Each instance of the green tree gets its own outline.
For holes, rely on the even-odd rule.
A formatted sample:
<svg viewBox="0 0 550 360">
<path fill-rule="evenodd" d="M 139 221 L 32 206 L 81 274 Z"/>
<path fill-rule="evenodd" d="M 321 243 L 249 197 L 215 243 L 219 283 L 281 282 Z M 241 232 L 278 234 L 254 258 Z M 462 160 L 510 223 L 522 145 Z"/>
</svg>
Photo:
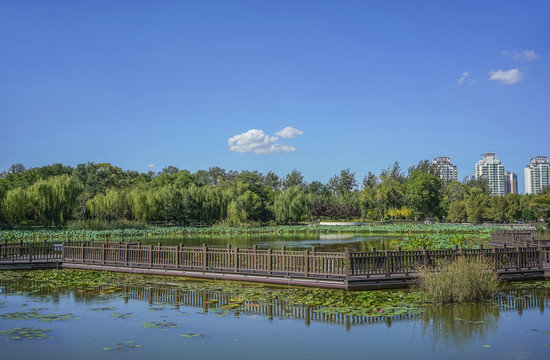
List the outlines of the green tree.
<svg viewBox="0 0 550 360">
<path fill-rule="evenodd" d="M 294 186 L 299 186 L 303 189 L 306 185 L 304 181 L 303 175 L 298 170 L 294 169 L 288 174 L 285 177 L 282 184 L 283 185 L 283 189 L 287 189 Z"/>
<path fill-rule="evenodd" d="M 485 214 L 486 210 L 489 200 L 489 195 L 485 194 L 483 190 L 476 187 L 472 187 L 469 191 L 469 195 L 466 201 L 466 206 L 468 221 L 472 223 L 481 223 L 484 219 Z"/>
<path fill-rule="evenodd" d="M 3 212 L 4 216 L 9 223 L 14 224 L 19 224 L 26 219 L 27 208 L 30 204 L 27 194 L 25 190 L 19 187 L 14 189 L 8 190 L 4 201 Z"/>
<path fill-rule="evenodd" d="M 406 197 L 408 202 L 416 214 L 422 219 L 429 217 L 433 217 L 440 218 L 442 211 L 441 207 L 442 197 L 442 183 L 439 177 L 419 170 L 417 170 L 409 177 L 406 186 Z"/>
<path fill-rule="evenodd" d="M 550 224 L 550 189 L 537 195 L 531 200 L 530 204 L 534 210 L 535 215 L 539 218 L 541 218 L 547 223 L 545 224 Z"/>
<path fill-rule="evenodd" d="M 466 201 L 464 200 L 456 200 L 452 202 L 449 205 L 447 213 L 447 220 L 453 222 L 462 222 L 466 221 L 468 215 L 466 205 Z"/>
<path fill-rule="evenodd" d="M 489 198 L 486 211 L 486 216 L 490 219 L 497 222 L 504 222 L 508 221 L 507 206 L 507 202 L 505 197 L 501 196 L 493 196 Z"/>
<path fill-rule="evenodd" d="M 384 218 L 390 209 L 395 208 L 400 208 L 404 204 L 405 190 L 405 186 L 395 177 L 380 176 L 380 184 L 376 187 L 376 191 L 374 197 L 376 205 L 381 215 L 381 222 L 383 222 Z"/>
<path fill-rule="evenodd" d="M 341 170 L 340 174 L 332 177 L 328 182 L 327 186 L 334 194 L 338 196 L 342 196 L 347 193 L 351 192 L 357 186 L 357 182 L 355 177 L 355 173 L 351 172 L 349 168 L 344 170 Z"/>
<path fill-rule="evenodd" d="M 300 221 L 303 216 L 307 213 L 308 207 L 308 198 L 298 185 L 289 188 L 283 192 L 279 192 L 275 195 L 274 202 L 274 210 L 277 223 L 296 223 Z"/>
<path fill-rule="evenodd" d="M 78 197 L 83 190 L 82 184 L 76 179 L 65 174 L 60 176 L 53 177 L 46 180 L 40 180 L 28 188 L 28 195 L 35 210 L 38 217 L 39 222 L 44 225 L 57 227 L 63 225 L 70 219 L 76 205 Z"/>
</svg>

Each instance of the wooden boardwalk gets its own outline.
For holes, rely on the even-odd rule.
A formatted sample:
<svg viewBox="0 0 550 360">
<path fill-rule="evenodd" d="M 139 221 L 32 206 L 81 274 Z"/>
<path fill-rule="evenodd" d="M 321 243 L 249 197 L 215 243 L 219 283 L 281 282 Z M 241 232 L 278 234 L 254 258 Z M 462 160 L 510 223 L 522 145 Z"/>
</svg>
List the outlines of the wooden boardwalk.
<svg viewBox="0 0 550 360">
<path fill-rule="evenodd" d="M 514 247 L 467 249 L 434 250 L 404 251 L 377 251 L 373 248 L 370 252 L 320 252 L 315 249 L 300 251 L 290 251 L 283 247 L 277 250 L 269 249 L 242 249 L 229 247 L 223 248 L 195 247 L 152 245 L 144 246 L 139 243 L 95 241 L 74 243 L 0 244 L 0 265 L 45 262 L 56 264 L 60 262 L 63 268 L 104 270 L 133 273 L 181 276 L 221 280 L 234 280 L 287 285 L 350 289 L 401 287 L 410 285 L 417 276 L 416 270 L 420 265 L 435 266 L 441 261 L 461 256 L 474 257 L 481 256 L 490 258 L 495 264 L 498 274 L 505 279 L 527 279 L 542 278 L 549 263 L 549 252 L 542 247 Z"/>
</svg>

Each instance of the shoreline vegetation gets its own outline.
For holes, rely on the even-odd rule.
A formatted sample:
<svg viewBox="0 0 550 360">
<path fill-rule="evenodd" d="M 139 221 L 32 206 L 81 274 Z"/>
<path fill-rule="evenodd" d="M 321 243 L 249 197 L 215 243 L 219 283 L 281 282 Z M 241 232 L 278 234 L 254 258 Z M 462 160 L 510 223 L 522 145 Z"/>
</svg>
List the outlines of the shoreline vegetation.
<svg viewBox="0 0 550 360">
<path fill-rule="evenodd" d="M 151 226 L 139 228 L 122 228 L 101 230 L 36 228 L 5 230 L 0 230 L 0 241 L 18 241 L 69 240 L 111 239 L 115 240 L 137 238 L 152 238 L 216 236 L 241 235 L 283 235 L 316 234 L 356 234 L 360 235 L 383 234 L 410 237 L 416 241 L 421 243 L 437 237 L 454 237 L 455 242 L 469 235 L 475 235 L 481 238 L 488 239 L 493 232 L 500 229 L 513 229 L 513 226 L 473 225 L 429 224 L 383 224 L 371 223 L 371 224 L 347 226 L 337 225 L 298 225 L 276 226 L 252 227 L 248 228 L 215 226 L 209 227 Z"/>
</svg>

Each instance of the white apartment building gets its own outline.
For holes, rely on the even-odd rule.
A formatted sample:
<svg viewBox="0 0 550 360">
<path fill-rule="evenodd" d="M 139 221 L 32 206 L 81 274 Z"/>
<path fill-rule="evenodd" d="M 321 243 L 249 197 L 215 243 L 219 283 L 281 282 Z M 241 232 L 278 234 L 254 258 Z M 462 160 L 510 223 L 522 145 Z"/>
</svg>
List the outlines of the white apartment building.
<svg viewBox="0 0 550 360">
<path fill-rule="evenodd" d="M 541 192 L 544 187 L 550 185 L 550 165 L 547 156 L 538 156 L 531 158 L 530 163 L 526 166 L 524 170 L 525 180 L 525 193 L 530 194 L 537 194 Z"/>
<path fill-rule="evenodd" d="M 504 166 L 501 161 L 497 158 L 495 153 L 486 153 L 482 154 L 482 158 L 476 165 L 475 178 L 484 178 L 488 180 L 492 195 L 499 195 L 503 196 L 506 195 L 505 177 L 505 173 Z"/>
<path fill-rule="evenodd" d="M 451 180 L 458 180 L 458 173 L 457 166 L 452 164 L 449 157 L 445 157 L 435 157 L 432 163 L 438 167 L 440 177 L 443 182 L 447 182 Z"/>
</svg>

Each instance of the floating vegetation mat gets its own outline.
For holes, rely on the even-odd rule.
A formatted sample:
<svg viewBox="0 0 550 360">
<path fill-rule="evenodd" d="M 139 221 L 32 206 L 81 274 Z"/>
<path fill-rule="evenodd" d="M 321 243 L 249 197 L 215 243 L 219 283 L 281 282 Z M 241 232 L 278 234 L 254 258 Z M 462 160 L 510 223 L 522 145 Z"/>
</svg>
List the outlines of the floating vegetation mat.
<svg viewBox="0 0 550 360">
<path fill-rule="evenodd" d="M 165 320 L 161 322 L 148 322 L 142 323 L 143 328 L 149 328 L 158 329 L 162 331 L 166 331 L 169 329 L 183 327 L 180 325 L 178 325 L 172 322 L 169 322 Z"/>
<path fill-rule="evenodd" d="M 37 309 L 31 309 L 28 311 L 24 311 L 9 313 L 7 313 L 0 315 L 0 319 L 9 320 L 33 320 L 37 319 L 43 322 L 48 322 L 68 320 L 74 318 L 74 314 L 55 314 L 53 313 L 43 314 L 38 311 L 47 310 L 46 308 L 39 308 Z"/>
<path fill-rule="evenodd" d="M 8 336 L 8 340 L 14 340 L 19 341 L 23 339 L 27 339 L 31 340 L 47 338 L 48 336 L 45 333 L 53 331 L 50 329 L 41 329 L 30 327 L 26 327 L 22 328 L 14 328 L 10 330 L 0 331 L 0 335 Z"/>
</svg>

